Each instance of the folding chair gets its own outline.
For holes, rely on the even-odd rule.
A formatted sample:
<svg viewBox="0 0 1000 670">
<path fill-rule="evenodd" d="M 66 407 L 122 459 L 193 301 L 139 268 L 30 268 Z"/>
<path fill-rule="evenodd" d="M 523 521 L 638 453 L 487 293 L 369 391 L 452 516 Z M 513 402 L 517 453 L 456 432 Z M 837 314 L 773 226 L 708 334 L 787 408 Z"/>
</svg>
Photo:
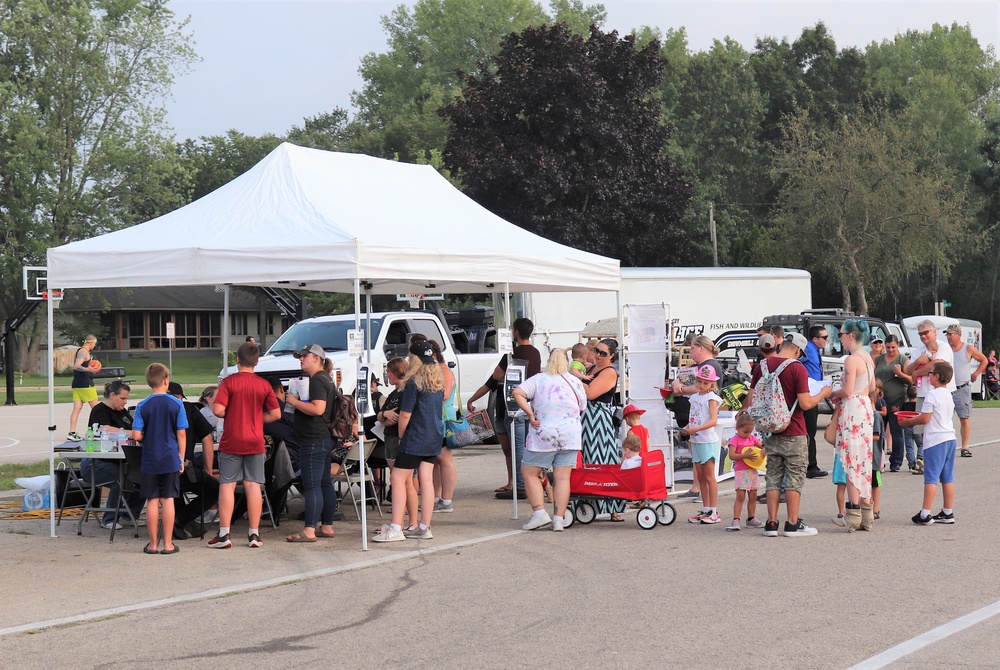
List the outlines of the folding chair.
<svg viewBox="0 0 1000 670">
<path fill-rule="evenodd" d="M 83 507 L 84 511 L 78 526 L 78 534 L 82 534 L 82 524 L 90 513 L 88 508 L 93 507 L 92 503 L 96 496 L 101 496 L 101 489 L 112 485 L 116 480 L 103 481 L 97 482 L 94 470 L 91 470 L 91 476 L 85 478 L 79 468 L 68 467 L 64 470 L 56 470 L 57 484 L 57 493 L 61 486 L 59 514 L 55 525 L 60 526 L 65 507 Z M 84 501 L 80 504 L 67 504 L 71 493 L 75 493 Z"/>
<path fill-rule="evenodd" d="M 360 521 L 360 499 L 355 493 L 353 485 L 365 486 L 370 482 L 374 490 L 374 478 L 373 473 L 368 463 L 369 458 L 376 445 L 376 440 L 372 439 L 357 440 L 350 450 L 339 472 L 334 476 L 333 482 L 338 485 L 346 483 L 355 507 L 357 517 Z M 366 502 L 375 506 L 380 517 L 383 515 L 378 497 L 374 495 L 366 498 Z M 357 466 L 357 471 L 352 473 L 352 466 Z"/>
<path fill-rule="evenodd" d="M 278 526 L 267 490 L 273 474 L 273 457 L 275 450 L 273 439 L 271 436 L 265 436 L 265 462 L 264 466 L 265 474 L 265 482 L 261 484 L 262 504 L 262 518 L 265 517 L 269 518 L 273 528 L 277 528 Z M 238 496 L 234 508 L 234 519 L 237 514 L 242 515 L 246 510 L 246 496 L 242 481 L 237 483 L 237 492 Z"/>
<path fill-rule="evenodd" d="M 1000 384 L 993 386 L 991 386 L 988 382 L 984 384 L 983 389 L 984 400 L 1000 400 Z"/>
<path fill-rule="evenodd" d="M 142 447 L 133 445 L 124 444 L 119 446 L 125 456 L 125 471 L 120 483 L 120 491 L 109 541 L 113 543 L 121 511 L 124 508 L 133 526 L 134 532 L 134 537 L 139 538 L 139 529 L 137 521 L 126 501 L 126 494 L 131 493 L 139 493 L 142 474 L 141 470 L 142 452 Z"/>
</svg>

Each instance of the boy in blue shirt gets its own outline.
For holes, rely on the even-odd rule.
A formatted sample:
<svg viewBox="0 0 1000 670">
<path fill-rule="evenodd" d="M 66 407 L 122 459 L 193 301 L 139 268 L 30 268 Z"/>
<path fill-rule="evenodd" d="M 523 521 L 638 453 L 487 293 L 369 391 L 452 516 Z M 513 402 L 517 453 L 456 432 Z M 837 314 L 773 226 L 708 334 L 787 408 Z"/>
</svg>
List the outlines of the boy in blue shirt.
<svg viewBox="0 0 1000 670">
<path fill-rule="evenodd" d="M 147 367 L 145 374 L 146 381 L 153 393 L 137 405 L 133 425 L 132 438 L 142 443 L 140 495 L 147 500 L 147 525 L 150 540 L 143 551 L 147 554 L 175 554 L 180 550 L 173 542 L 171 531 L 174 524 L 174 499 L 180 495 L 179 475 L 183 470 L 183 460 L 186 441 L 187 418 L 182 402 L 177 398 L 167 393 L 170 376 L 168 368 L 160 363 L 153 363 Z M 161 512 L 164 531 L 164 549 L 160 552 L 158 535 Z"/>
</svg>

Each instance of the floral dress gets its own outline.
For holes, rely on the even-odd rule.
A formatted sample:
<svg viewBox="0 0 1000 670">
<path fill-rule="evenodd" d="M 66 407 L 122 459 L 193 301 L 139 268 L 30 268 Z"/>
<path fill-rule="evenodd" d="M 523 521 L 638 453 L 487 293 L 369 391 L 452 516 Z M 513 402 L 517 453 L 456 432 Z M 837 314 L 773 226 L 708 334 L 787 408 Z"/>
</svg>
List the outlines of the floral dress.
<svg viewBox="0 0 1000 670">
<path fill-rule="evenodd" d="M 857 377 L 851 394 L 842 401 L 837 427 L 836 451 L 848 481 L 859 490 L 861 498 L 871 498 L 871 490 L 873 454 L 873 434 L 874 412 L 873 404 L 868 394 L 868 390 L 874 373 L 871 366 L 866 363 L 865 373 Z"/>
</svg>

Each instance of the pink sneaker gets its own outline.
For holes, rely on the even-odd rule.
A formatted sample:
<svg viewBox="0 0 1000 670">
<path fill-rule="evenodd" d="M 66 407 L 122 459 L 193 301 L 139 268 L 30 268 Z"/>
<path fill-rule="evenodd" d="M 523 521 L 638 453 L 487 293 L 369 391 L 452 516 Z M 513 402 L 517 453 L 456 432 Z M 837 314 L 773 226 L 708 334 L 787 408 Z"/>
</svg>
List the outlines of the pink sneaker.
<svg viewBox="0 0 1000 670">
<path fill-rule="evenodd" d="M 752 517 L 747 520 L 746 524 L 748 528 L 760 528 L 764 526 L 764 522 L 759 520 L 754 517 Z"/>
</svg>

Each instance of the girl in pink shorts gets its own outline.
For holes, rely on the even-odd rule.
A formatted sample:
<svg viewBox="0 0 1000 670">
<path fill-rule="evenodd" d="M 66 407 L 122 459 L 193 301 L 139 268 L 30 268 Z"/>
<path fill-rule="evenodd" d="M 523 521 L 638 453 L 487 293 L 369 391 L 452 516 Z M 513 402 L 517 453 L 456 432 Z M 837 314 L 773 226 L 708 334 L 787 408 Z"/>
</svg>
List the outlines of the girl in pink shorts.
<svg viewBox="0 0 1000 670">
<path fill-rule="evenodd" d="M 756 499 L 759 486 L 759 475 L 756 467 L 752 467 L 748 462 L 761 453 L 751 448 L 762 449 L 762 442 L 754 433 L 754 420 L 746 413 L 742 413 L 737 416 L 736 425 L 737 434 L 730 438 L 728 445 L 729 456 L 733 462 L 734 482 L 736 493 L 736 500 L 734 506 L 734 515 L 732 523 L 726 527 L 727 531 L 741 531 L 741 516 L 744 500 L 747 500 L 747 527 L 758 528 L 765 524 L 755 518 Z"/>
</svg>

